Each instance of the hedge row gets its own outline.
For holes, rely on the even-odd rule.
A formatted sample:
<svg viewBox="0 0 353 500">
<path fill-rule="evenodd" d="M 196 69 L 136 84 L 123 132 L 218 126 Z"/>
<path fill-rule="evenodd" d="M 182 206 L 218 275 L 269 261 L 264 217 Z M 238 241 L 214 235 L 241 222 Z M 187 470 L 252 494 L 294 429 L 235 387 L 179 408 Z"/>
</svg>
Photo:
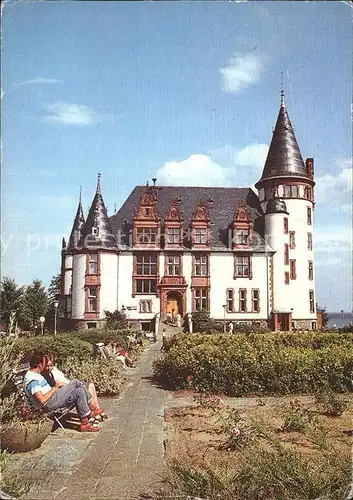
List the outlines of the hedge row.
<svg viewBox="0 0 353 500">
<path fill-rule="evenodd" d="M 16 339 L 13 353 L 16 357 L 20 352 L 22 355 L 21 361 L 26 362 L 34 352 L 51 353 L 58 359 L 59 363 L 63 363 L 69 358 L 73 358 L 82 361 L 93 358 L 95 350 L 94 347 L 96 343 L 105 341 L 107 339 L 119 342 L 127 349 L 128 343 L 127 337 L 131 334 L 131 330 L 110 331 L 90 329 L 55 335 L 39 336 L 27 338 L 22 338 Z"/>
<path fill-rule="evenodd" d="M 190 388 L 195 390 L 234 396 L 284 394 L 307 392 L 329 386 L 333 391 L 344 392 L 352 389 L 351 382 L 353 370 L 353 353 L 351 337 L 344 338 L 340 333 L 330 334 L 324 340 L 319 333 L 314 340 L 314 334 L 278 334 L 274 333 L 265 336 L 231 335 L 186 335 L 173 339 L 167 344 L 165 357 L 155 363 L 155 375 L 160 378 L 172 389 Z"/>
</svg>

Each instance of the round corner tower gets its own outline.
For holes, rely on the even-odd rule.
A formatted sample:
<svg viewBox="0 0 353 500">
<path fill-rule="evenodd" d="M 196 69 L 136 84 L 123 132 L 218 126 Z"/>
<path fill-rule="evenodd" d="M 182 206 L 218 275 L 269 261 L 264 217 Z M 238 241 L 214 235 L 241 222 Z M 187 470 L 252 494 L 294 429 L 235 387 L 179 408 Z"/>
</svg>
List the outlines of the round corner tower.
<svg viewBox="0 0 353 500">
<path fill-rule="evenodd" d="M 317 328 L 316 319 L 313 243 L 314 175 L 314 165 L 313 158 L 308 158 L 304 163 L 284 102 L 282 93 L 279 113 L 261 178 L 255 185 L 259 193 L 259 200 L 264 213 L 265 225 L 265 239 L 274 251 L 271 276 L 273 295 L 272 320 L 274 330 L 306 329 L 313 329 Z"/>
</svg>

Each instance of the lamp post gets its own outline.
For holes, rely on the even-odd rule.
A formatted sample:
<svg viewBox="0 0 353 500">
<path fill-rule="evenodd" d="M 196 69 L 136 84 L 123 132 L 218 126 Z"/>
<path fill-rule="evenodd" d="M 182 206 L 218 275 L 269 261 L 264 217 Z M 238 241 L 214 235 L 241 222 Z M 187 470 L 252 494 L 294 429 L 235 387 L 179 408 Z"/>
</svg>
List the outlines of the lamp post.
<svg viewBox="0 0 353 500">
<path fill-rule="evenodd" d="M 43 328 L 45 320 L 45 317 L 43 316 L 42 315 L 39 319 L 41 326 L 41 335 L 43 335 Z"/>
<path fill-rule="evenodd" d="M 54 335 L 58 334 L 57 333 L 57 314 L 59 303 L 59 301 L 58 300 L 54 300 L 53 304 L 54 306 L 54 310 L 55 314 L 54 319 Z"/>
<path fill-rule="evenodd" d="M 225 304 L 222 306 L 224 310 L 224 325 L 223 330 L 225 334 L 226 332 L 226 314 L 227 304 Z"/>
<path fill-rule="evenodd" d="M 341 318 L 342 328 L 344 325 L 344 311 L 342 308 L 341 313 Z"/>
<path fill-rule="evenodd" d="M 129 313 L 127 312 L 127 315 L 126 312 L 127 310 L 128 312 L 128 310 L 123 304 L 121 310 L 124 315 L 126 315 L 126 316 L 127 318 L 128 330 L 129 328 Z"/>
</svg>

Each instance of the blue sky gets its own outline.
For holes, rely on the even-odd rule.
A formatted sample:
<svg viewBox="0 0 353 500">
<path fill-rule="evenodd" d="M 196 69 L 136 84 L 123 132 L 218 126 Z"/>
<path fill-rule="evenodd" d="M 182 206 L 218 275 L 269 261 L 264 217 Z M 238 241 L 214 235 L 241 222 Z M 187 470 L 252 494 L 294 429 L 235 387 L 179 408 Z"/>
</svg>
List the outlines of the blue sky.
<svg viewBox="0 0 353 500">
<path fill-rule="evenodd" d="M 110 214 L 123 202 L 134 186 L 144 184 L 156 174 L 159 184 L 251 186 L 259 179 L 279 107 L 279 90 L 282 70 L 286 104 L 304 158 L 314 156 L 317 181 L 315 219 L 317 300 L 331 310 L 351 310 L 352 149 L 351 144 L 352 47 L 351 10 L 345 2 L 10 2 L 3 8 L 2 115 L 3 164 L 2 177 L 2 276 L 11 276 L 24 285 L 37 276 L 46 283 L 60 270 L 61 237 L 69 235 L 81 184 L 84 208 L 87 212 L 94 194 L 97 173 L 101 171 L 103 195 Z"/>
</svg>

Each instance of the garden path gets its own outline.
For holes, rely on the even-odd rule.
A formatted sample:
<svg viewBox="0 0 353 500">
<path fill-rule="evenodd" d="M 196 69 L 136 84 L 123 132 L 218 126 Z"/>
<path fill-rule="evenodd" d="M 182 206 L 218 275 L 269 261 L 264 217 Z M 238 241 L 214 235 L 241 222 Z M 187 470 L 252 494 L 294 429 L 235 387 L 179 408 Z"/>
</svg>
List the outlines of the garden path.
<svg viewBox="0 0 353 500">
<path fill-rule="evenodd" d="M 39 450 L 32 451 L 32 458 L 27 456 L 27 461 L 18 464 L 21 471 L 26 470 L 28 478 L 36 479 L 36 483 L 24 498 L 28 499 L 64 500 L 109 499 L 120 500 L 149 498 L 144 493 L 153 485 L 161 481 L 164 456 L 164 411 L 166 392 L 151 382 L 152 362 L 160 355 L 161 341 L 150 345 L 142 355 L 138 368 L 130 371 L 128 387 L 120 398 L 106 399 L 103 405 L 109 417 L 98 434 L 82 434 L 75 432 L 66 431 L 65 435 L 50 436 Z"/>
</svg>

